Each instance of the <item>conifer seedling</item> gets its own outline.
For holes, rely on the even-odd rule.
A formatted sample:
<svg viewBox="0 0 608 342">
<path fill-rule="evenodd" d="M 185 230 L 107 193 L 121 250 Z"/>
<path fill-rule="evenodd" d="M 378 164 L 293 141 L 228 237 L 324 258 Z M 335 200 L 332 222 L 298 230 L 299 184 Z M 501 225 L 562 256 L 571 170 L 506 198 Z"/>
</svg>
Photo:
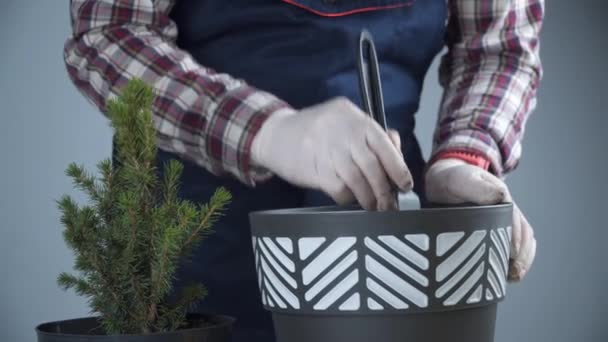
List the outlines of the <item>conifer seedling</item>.
<svg viewBox="0 0 608 342">
<path fill-rule="evenodd" d="M 99 317 L 100 326 L 106 334 L 141 334 L 174 330 L 187 326 L 186 313 L 197 302 L 207 295 L 203 284 L 194 284 L 175 292 L 172 287 L 177 267 L 211 230 L 214 223 L 222 216 L 232 196 L 225 188 L 218 188 L 207 204 L 199 205 L 179 198 L 178 193 L 182 164 L 174 160 L 163 165 L 162 177 L 156 167 L 156 135 L 150 110 L 154 96 L 153 90 L 145 82 L 135 79 L 128 83 L 117 98 L 108 101 L 107 112 L 114 132 L 115 158 L 101 161 L 98 165 L 99 176 L 93 175 L 77 164 L 70 164 L 66 172 L 76 187 L 88 195 L 89 201 L 84 205 L 78 204 L 69 196 L 63 196 L 58 202 L 65 241 L 75 254 L 74 274 L 62 273 L 57 280 L 63 289 L 73 289 L 78 294 L 87 298 L 92 312 Z"/>
</svg>

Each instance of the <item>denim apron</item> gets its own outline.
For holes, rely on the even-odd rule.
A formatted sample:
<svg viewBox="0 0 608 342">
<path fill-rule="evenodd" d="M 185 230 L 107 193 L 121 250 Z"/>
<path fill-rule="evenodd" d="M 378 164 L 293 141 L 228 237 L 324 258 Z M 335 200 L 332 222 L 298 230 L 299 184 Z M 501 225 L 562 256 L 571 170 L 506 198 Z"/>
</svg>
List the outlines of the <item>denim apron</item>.
<svg viewBox="0 0 608 342">
<path fill-rule="evenodd" d="M 274 94 L 297 109 L 317 104 L 337 96 L 344 96 L 361 106 L 356 63 L 356 55 L 360 31 L 365 27 L 373 34 L 379 58 L 388 126 L 400 132 L 406 161 L 413 175 L 417 193 L 421 193 L 423 160 L 419 146 L 414 135 L 415 115 L 418 107 L 424 77 L 433 59 L 443 46 L 447 8 L 444 0 L 178 0 L 170 15 L 179 28 L 178 45 L 203 65 L 245 80 L 251 85 Z M 193 282 L 202 282 L 210 293 L 198 306 L 198 311 L 227 314 L 237 318 L 234 342 L 274 342 L 271 316 L 263 310 L 257 286 L 248 219 L 249 211 L 331 204 L 331 200 L 321 193 L 297 188 L 275 177 L 269 181 L 250 188 L 229 177 L 217 177 L 188 161 L 180 160 L 184 165 L 180 197 L 196 202 L 206 202 L 217 187 L 224 185 L 234 196 L 226 214 L 214 228 L 215 232 L 205 239 L 187 262 L 183 263 L 178 272 L 175 288 Z M 180 158 L 170 153 L 159 151 L 158 163 Z"/>
</svg>

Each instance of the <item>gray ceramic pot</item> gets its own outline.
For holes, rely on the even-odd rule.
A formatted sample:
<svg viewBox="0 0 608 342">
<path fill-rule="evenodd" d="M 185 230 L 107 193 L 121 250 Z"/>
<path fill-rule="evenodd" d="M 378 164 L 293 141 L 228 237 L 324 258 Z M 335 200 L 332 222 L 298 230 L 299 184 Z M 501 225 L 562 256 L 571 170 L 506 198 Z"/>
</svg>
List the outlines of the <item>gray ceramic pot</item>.
<svg viewBox="0 0 608 342">
<path fill-rule="evenodd" d="M 368 342 L 374 340 L 389 342 L 405 341 L 430 342 L 450 341 L 493 342 L 497 303 L 505 296 L 512 214 L 512 205 L 437 208 L 392 212 L 367 212 L 353 208 L 326 207 L 255 212 L 250 215 L 258 280 L 264 307 L 272 312 L 278 342 Z"/>
</svg>

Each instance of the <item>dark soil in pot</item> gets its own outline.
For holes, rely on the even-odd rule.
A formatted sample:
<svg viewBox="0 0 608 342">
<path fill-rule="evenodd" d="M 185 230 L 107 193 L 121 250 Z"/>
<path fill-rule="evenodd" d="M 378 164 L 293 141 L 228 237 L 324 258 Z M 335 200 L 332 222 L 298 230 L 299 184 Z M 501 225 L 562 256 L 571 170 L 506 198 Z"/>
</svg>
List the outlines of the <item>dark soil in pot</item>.
<svg viewBox="0 0 608 342">
<path fill-rule="evenodd" d="M 227 316 L 217 315 L 192 314 L 188 316 L 188 326 L 173 332 L 163 332 L 147 334 L 113 335 L 105 335 L 99 326 L 97 319 L 93 317 L 75 319 L 53 322 L 44 323 L 36 327 L 39 342 L 89 342 L 93 341 L 100 342 L 230 342 L 232 337 L 232 326 L 234 322 L 233 318 Z"/>
</svg>

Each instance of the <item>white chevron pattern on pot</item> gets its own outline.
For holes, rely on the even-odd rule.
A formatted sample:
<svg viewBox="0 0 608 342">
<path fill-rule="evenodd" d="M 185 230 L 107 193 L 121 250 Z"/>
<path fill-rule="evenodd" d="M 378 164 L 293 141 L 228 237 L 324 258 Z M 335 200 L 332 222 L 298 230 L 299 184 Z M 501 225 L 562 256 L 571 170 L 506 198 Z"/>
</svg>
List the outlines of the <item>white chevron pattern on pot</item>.
<svg viewBox="0 0 608 342">
<path fill-rule="evenodd" d="M 253 237 L 252 242 L 259 287 L 263 304 L 268 307 L 287 310 L 346 311 L 370 310 L 374 311 L 422 309 L 437 306 L 473 305 L 480 302 L 500 299 L 505 296 L 511 234 L 511 227 L 469 232 L 459 231 L 441 233 L 436 236 L 421 234 L 368 236 L 364 237 L 347 236 L 332 238 L 319 236 L 298 238 L 276 237 Z"/>
<path fill-rule="evenodd" d="M 356 262 L 358 258 L 358 253 L 354 248 L 357 239 L 353 237 L 340 237 L 330 241 L 324 238 L 308 237 L 298 239 L 299 258 L 305 263 L 302 270 L 302 280 L 304 288 L 304 300 L 312 305 L 314 310 L 326 310 L 337 304 L 339 311 L 355 311 L 360 309 L 360 294 L 351 290 L 359 281 L 359 271 L 356 267 Z"/>
<path fill-rule="evenodd" d="M 435 293 L 435 298 L 443 300 L 443 306 L 453 306 L 465 299 L 467 304 L 472 304 L 481 301 L 483 289 L 483 277 L 485 269 L 485 263 L 484 259 L 487 247 L 484 239 L 487 234 L 485 230 L 477 230 L 467 236 L 464 232 L 455 232 L 438 234 L 437 239 L 436 255 L 441 258 L 435 271 L 435 279 L 439 285 Z"/>
<path fill-rule="evenodd" d="M 428 236 L 424 234 L 416 234 L 414 235 L 406 235 L 403 239 L 389 235 L 378 236 L 377 238 L 365 237 L 364 242 L 367 252 L 365 259 L 365 265 L 368 276 L 366 280 L 366 286 L 373 298 L 367 298 L 367 307 L 372 310 L 382 310 L 386 305 L 395 309 L 406 309 L 413 305 L 422 308 L 428 307 L 428 298 L 425 294 L 424 288 L 428 287 L 429 281 L 423 272 L 429 269 L 429 259 L 422 253 L 429 248 Z"/>
<path fill-rule="evenodd" d="M 495 230 L 492 230 L 490 234 L 491 242 L 489 253 L 489 262 L 490 266 L 487 273 L 487 280 L 490 286 L 486 291 L 486 298 L 490 300 L 503 297 L 506 293 L 506 276 L 507 278 L 509 263 L 508 265 L 510 246 L 510 233 L 511 227 L 506 228 L 499 228 Z"/>
<path fill-rule="evenodd" d="M 258 276 L 258 280 L 263 304 L 272 307 L 300 309 L 300 302 L 294 292 L 297 288 L 295 263 L 291 259 L 293 252 L 293 245 L 291 239 L 285 238 L 253 237 L 253 243 L 255 263 Z"/>
</svg>

